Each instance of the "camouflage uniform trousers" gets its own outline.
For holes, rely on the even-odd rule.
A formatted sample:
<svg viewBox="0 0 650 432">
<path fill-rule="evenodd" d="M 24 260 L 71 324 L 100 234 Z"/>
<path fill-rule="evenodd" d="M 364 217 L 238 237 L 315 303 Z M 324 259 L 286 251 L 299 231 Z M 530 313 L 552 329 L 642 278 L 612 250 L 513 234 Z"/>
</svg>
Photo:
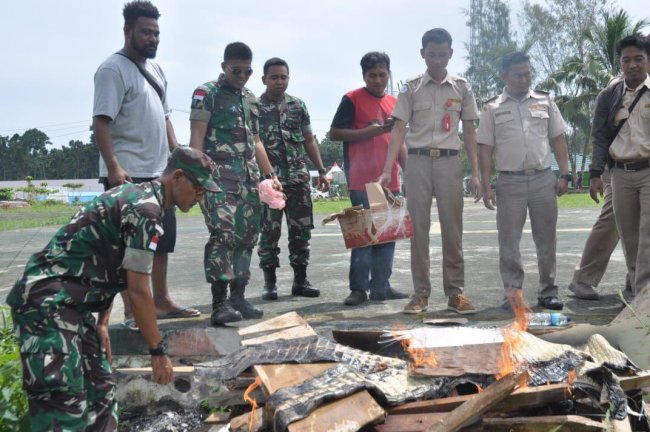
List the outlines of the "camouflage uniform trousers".
<svg viewBox="0 0 650 432">
<path fill-rule="evenodd" d="M 28 395 L 31 431 L 116 431 L 118 422 L 115 382 L 109 363 L 101 349 L 92 308 L 81 305 L 69 304 L 70 297 L 66 295 L 68 285 L 80 283 L 77 279 L 52 278 L 37 282 L 39 297 L 12 309 L 12 317 L 20 346 L 23 374 L 23 386 Z"/>
<path fill-rule="evenodd" d="M 280 249 L 278 245 L 281 234 L 281 226 L 283 214 L 285 214 L 288 231 L 289 261 L 292 266 L 307 266 L 310 256 L 309 243 L 313 227 L 313 214 L 310 187 L 309 183 L 303 182 L 296 184 L 283 185 L 283 191 L 287 197 L 285 209 L 281 210 L 270 209 L 267 204 L 262 204 L 263 209 L 262 228 L 258 250 L 258 255 L 260 259 L 260 268 L 276 268 L 280 266 L 279 261 Z"/>
<path fill-rule="evenodd" d="M 239 183 L 228 185 L 219 184 L 223 192 L 216 193 L 205 191 L 204 200 L 200 203 L 210 235 L 208 242 L 205 247 L 204 261 L 205 275 L 208 283 L 223 281 L 239 280 L 245 285 L 250 277 L 250 266 L 252 251 L 257 241 L 260 228 L 261 216 L 261 207 L 256 183 Z"/>
</svg>

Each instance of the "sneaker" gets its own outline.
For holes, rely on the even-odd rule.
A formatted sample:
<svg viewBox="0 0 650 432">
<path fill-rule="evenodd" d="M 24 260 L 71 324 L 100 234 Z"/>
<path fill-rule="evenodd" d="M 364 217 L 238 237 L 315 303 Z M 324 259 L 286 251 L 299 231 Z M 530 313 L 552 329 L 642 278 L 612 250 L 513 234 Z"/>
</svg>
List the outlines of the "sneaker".
<svg viewBox="0 0 650 432">
<path fill-rule="evenodd" d="M 599 294 L 595 291 L 593 287 L 589 285 L 581 283 L 576 283 L 572 282 L 568 285 L 568 289 L 573 293 L 576 298 L 587 300 L 599 300 Z"/>
<path fill-rule="evenodd" d="M 420 313 L 426 310 L 428 306 L 428 298 L 418 295 L 412 295 L 410 300 L 404 308 L 403 311 L 404 314 L 415 314 Z"/>
<path fill-rule="evenodd" d="M 477 311 L 466 297 L 462 294 L 457 294 L 449 297 L 448 305 L 447 309 L 456 312 L 460 314 L 475 314 Z"/>
<path fill-rule="evenodd" d="M 368 298 L 365 291 L 353 290 L 349 295 L 344 301 L 344 305 L 350 306 L 354 306 L 359 305 L 366 302 Z"/>
</svg>

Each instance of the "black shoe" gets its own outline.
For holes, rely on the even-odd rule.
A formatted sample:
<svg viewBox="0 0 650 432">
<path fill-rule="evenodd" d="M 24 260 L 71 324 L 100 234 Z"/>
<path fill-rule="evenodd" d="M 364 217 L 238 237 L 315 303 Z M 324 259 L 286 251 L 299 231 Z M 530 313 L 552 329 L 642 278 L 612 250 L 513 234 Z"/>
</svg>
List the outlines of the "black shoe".
<svg viewBox="0 0 650 432">
<path fill-rule="evenodd" d="M 263 317 L 263 310 L 256 308 L 244 298 L 245 289 L 248 281 L 246 280 L 235 279 L 231 281 L 230 290 L 230 297 L 229 302 L 235 310 L 239 311 L 244 319 L 255 319 Z"/>
<path fill-rule="evenodd" d="M 370 301 L 383 301 L 388 299 L 388 297 L 386 293 L 382 292 L 377 292 L 371 291 L 368 297 Z"/>
<path fill-rule="evenodd" d="M 551 296 L 547 297 L 538 297 L 538 305 L 547 309 L 556 310 L 562 310 L 564 306 L 563 302 L 559 298 L 555 296 Z"/>
<path fill-rule="evenodd" d="M 396 290 L 391 287 L 389 287 L 387 292 L 386 293 L 386 299 L 392 300 L 399 299 L 405 299 L 410 297 L 409 295 Z"/>
<path fill-rule="evenodd" d="M 212 310 L 210 322 L 214 326 L 219 326 L 231 322 L 242 321 L 242 314 L 232 308 L 231 304 L 228 302 L 227 297 L 228 282 L 217 281 L 211 284 L 212 300 Z"/>
<path fill-rule="evenodd" d="M 244 298 L 234 298 L 230 297 L 230 303 L 235 310 L 239 312 L 244 319 L 255 319 L 262 318 L 264 313 L 262 310 L 255 307 Z"/>
<path fill-rule="evenodd" d="M 263 267 L 264 279 L 265 283 L 264 284 L 262 298 L 264 300 L 277 300 L 278 297 L 277 292 L 277 288 L 276 281 L 277 283 L 276 274 L 276 267 Z"/>
<path fill-rule="evenodd" d="M 272 301 L 278 299 L 277 288 L 276 284 L 270 285 L 265 284 L 263 288 L 263 292 L 262 297 L 263 300 L 268 300 Z"/>
<path fill-rule="evenodd" d="M 219 326 L 227 323 L 241 321 L 243 318 L 241 313 L 233 308 L 230 304 L 228 300 L 223 301 L 223 302 L 216 304 L 213 303 L 213 308 L 210 321 L 212 326 Z"/>
<path fill-rule="evenodd" d="M 368 298 L 365 291 L 353 290 L 355 291 L 351 291 L 350 295 L 344 300 L 344 305 L 350 306 L 354 306 L 359 305 L 366 302 Z"/>
<path fill-rule="evenodd" d="M 310 297 L 319 297 L 320 293 L 319 289 L 313 287 L 309 281 L 305 280 L 302 285 L 294 284 L 292 285 L 292 289 L 291 293 L 295 296 Z"/>
</svg>

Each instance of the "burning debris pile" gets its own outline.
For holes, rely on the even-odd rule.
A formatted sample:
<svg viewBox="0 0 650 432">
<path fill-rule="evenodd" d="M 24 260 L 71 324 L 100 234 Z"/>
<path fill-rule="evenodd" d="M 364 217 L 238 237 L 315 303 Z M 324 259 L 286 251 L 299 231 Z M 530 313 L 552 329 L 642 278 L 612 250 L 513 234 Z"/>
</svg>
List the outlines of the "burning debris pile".
<svg viewBox="0 0 650 432">
<path fill-rule="evenodd" d="M 630 413 L 636 413 L 634 425 L 647 431 L 648 414 L 637 390 L 650 385 L 650 374 L 641 372 L 622 352 L 615 350 L 602 336 L 594 335 L 581 348 L 546 342 L 526 332 L 525 323 L 518 320 L 510 327 L 486 329 L 467 327 L 420 328 L 385 332 L 379 343 L 401 345 L 406 358 L 396 358 L 377 355 L 332 342 L 317 335 L 299 315 L 291 313 L 241 330 L 242 335 L 255 337 L 244 341 L 241 349 L 218 360 L 195 365 L 195 374 L 234 383 L 250 367 L 257 378 L 245 394 L 254 410 L 238 419 L 231 419 L 230 430 L 245 430 L 304 431 L 350 431 L 362 429 L 368 431 L 456 431 L 467 425 L 474 430 L 509 430 L 518 424 L 533 425 L 539 430 L 606 430 L 605 417 L 612 424 L 627 424 Z M 258 401 L 249 395 L 260 382 L 263 390 L 264 408 L 255 409 Z"/>
</svg>

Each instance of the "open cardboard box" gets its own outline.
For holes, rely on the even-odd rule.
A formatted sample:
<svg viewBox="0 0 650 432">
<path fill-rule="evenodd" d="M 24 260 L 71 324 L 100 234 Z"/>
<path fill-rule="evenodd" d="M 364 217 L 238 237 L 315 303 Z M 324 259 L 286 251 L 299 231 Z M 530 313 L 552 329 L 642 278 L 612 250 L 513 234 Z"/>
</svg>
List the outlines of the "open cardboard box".
<svg viewBox="0 0 650 432">
<path fill-rule="evenodd" d="M 346 248 L 350 249 L 391 242 L 413 237 L 413 227 L 410 216 L 406 207 L 406 202 L 405 198 L 393 196 L 389 190 L 383 189 L 379 183 L 367 183 L 366 188 L 370 209 L 364 209 L 361 205 L 347 208 L 340 212 L 330 215 L 323 220 L 323 224 L 338 220 L 343 235 Z"/>
</svg>

